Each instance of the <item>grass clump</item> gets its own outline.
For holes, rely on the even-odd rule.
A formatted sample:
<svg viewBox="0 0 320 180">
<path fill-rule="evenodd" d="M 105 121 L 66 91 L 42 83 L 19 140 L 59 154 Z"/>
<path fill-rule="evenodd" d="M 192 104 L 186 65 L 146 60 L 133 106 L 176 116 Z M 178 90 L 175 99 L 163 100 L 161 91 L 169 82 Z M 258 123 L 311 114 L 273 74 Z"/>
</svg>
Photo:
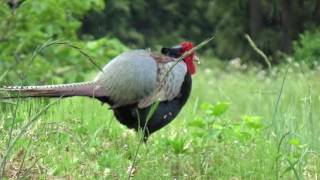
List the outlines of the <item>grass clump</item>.
<svg viewBox="0 0 320 180">
<path fill-rule="evenodd" d="M 182 112 L 173 123 L 151 136 L 147 144 L 142 144 L 138 153 L 136 153 L 140 142 L 140 137 L 116 122 L 111 111 L 97 101 L 87 98 L 71 98 L 60 101 L 39 117 L 16 142 L 8 158 L 3 174 L 5 178 L 18 177 L 25 177 L 45 179 L 50 178 L 99 179 L 97 178 L 124 179 L 128 178 L 128 174 L 137 179 L 170 179 L 174 178 L 187 179 L 231 179 L 314 179 L 319 176 L 320 159 L 319 152 L 320 148 L 319 133 L 320 100 L 319 96 L 320 86 L 318 82 L 319 71 L 304 73 L 291 68 L 277 70 L 267 75 L 258 69 L 244 72 L 212 69 L 202 69 L 193 79 L 193 89 L 191 98 Z M 39 112 L 48 102 L 39 100 L 17 100 L 18 108 L 14 104 L 0 103 L 0 156 L 3 160 L 8 149 L 9 133 L 13 138 L 18 137 L 19 133 L 29 122 L 30 117 L 36 116 Z"/>
</svg>

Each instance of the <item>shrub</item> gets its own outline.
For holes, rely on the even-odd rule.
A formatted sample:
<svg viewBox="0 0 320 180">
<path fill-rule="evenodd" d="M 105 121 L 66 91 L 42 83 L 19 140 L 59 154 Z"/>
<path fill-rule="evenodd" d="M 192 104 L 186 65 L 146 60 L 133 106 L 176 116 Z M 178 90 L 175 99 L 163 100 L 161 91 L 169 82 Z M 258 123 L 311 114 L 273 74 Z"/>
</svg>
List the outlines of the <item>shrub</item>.
<svg viewBox="0 0 320 180">
<path fill-rule="evenodd" d="M 300 35 L 299 39 L 295 42 L 293 47 L 294 49 L 293 58 L 294 56 L 295 61 L 301 62 L 305 62 L 310 68 L 314 68 L 320 61 L 320 28 L 316 30 L 310 31 L 306 31 L 306 32 Z"/>
<path fill-rule="evenodd" d="M 22 84 L 34 84 L 35 82 L 43 84 L 50 83 L 60 83 L 68 81 L 82 81 L 88 71 L 92 71 L 95 68 L 77 48 L 79 47 L 82 51 L 87 53 L 100 66 L 106 63 L 106 60 L 110 59 L 125 49 L 125 46 L 117 40 L 104 37 L 93 41 L 81 40 L 78 36 L 78 30 L 81 25 L 81 19 L 90 9 L 100 10 L 104 8 L 104 0 L 98 0 L 79 1 L 59 0 L 50 0 L 44 1 L 34 0 L 32 1 L 24 1 L 17 9 L 13 10 L 4 2 L 0 7 L 0 77 L 5 74 L 3 81 L 10 81 L 5 84 Z M 71 45 L 78 47 L 73 49 Z"/>
</svg>

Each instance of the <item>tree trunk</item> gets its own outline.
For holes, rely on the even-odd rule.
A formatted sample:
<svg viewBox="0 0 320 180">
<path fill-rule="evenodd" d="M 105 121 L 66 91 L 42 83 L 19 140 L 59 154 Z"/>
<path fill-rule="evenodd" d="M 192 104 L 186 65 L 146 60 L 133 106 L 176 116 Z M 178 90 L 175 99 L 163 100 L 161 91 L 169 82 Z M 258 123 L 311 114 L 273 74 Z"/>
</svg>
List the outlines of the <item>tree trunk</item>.
<svg viewBox="0 0 320 180">
<path fill-rule="evenodd" d="M 316 0 L 316 6 L 314 14 L 314 19 L 316 24 L 320 25 L 320 0 Z"/>
<path fill-rule="evenodd" d="M 292 1 L 290 0 L 281 0 L 281 21 L 282 37 L 282 50 L 287 53 L 292 53 L 292 13 Z"/>
<path fill-rule="evenodd" d="M 249 4 L 250 14 L 249 13 L 250 22 L 249 20 L 250 26 L 250 34 L 252 38 L 255 38 L 262 28 L 262 22 L 261 5 L 261 0 L 250 0 Z"/>
</svg>

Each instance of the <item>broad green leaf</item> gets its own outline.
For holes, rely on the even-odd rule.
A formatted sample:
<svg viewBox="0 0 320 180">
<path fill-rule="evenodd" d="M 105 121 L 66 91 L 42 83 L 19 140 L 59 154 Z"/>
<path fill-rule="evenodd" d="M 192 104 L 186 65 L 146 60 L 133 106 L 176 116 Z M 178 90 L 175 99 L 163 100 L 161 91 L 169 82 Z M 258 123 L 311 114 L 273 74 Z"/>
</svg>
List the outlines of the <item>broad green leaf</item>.
<svg viewBox="0 0 320 180">
<path fill-rule="evenodd" d="M 195 118 L 197 119 L 193 120 L 187 124 L 190 125 L 188 126 L 195 127 L 204 128 L 206 126 L 205 121 L 201 118 Z"/>
<path fill-rule="evenodd" d="M 245 123 L 246 126 L 253 129 L 257 130 L 262 128 L 263 126 L 262 122 L 261 121 L 261 117 L 257 116 L 252 116 L 244 115 L 246 116 L 242 116 L 244 117 L 242 118 Z"/>
<path fill-rule="evenodd" d="M 289 142 L 291 145 L 298 146 L 301 144 L 301 143 L 299 139 L 297 138 L 293 138 L 292 139 L 291 138 Z"/>
<path fill-rule="evenodd" d="M 219 102 L 215 105 L 214 106 L 212 110 L 212 115 L 217 116 L 217 117 L 222 115 L 227 111 L 229 107 L 229 103 L 221 102 Z"/>
</svg>

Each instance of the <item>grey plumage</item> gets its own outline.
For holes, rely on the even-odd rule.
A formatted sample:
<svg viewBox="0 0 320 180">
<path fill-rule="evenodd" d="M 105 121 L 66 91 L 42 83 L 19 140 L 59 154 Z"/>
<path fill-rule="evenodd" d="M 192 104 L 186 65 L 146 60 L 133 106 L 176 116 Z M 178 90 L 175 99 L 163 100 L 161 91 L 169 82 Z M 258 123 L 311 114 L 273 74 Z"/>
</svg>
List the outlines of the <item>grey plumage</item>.
<svg viewBox="0 0 320 180">
<path fill-rule="evenodd" d="M 140 109 L 141 108 L 147 107 L 157 100 L 163 101 L 170 100 L 179 94 L 187 69 L 185 63 L 183 62 L 178 63 L 166 77 L 164 77 L 168 70 L 175 64 L 174 60 L 171 62 L 162 63 L 157 61 L 150 51 L 144 50 L 132 50 L 121 54 L 110 61 L 96 77 L 93 81 L 89 82 L 69 84 L 60 85 L 38 86 L 23 86 L 3 87 L 2 90 L 21 93 L 21 96 L 32 97 L 58 97 L 62 96 L 66 97 L 71 96 L 107 97 L 113 102 L 116 107 L 137 103 Z"/>
<path fill-rule="evenodd" d="M 108 96 L 113 101 L 117 103 L 113 106 L 120 106 L 128 104 L 132 104 L 137 102 L 141 99 L 150 95 L 154 91 L 156 86 L 157 68 L 157 64 L 155 60 L 150 56 L 150 52 L 145 50 L 134 50 L 127 52 L 123 53 L 112 60 L 103 68 L 103 72 L 100 72 L 97 76 L 94 81 L 97 85 L 96 90 L 104 90 Z"/>
<path fill-rule="evenodd" d="M 141 100 L 138 105 L 139 108 L 143 108 L 148 106 L 158 100 L 161 102 L 162 101 L 170 101 L 176 97 L 179 93 L 187 71 L 186 65 L 182 62 L 179 62 L 177 65 L 175 61 L 171 62 L 163 63 L 158 63 L 158 71 L 157 75 L 156 88 L 153 92 L 153 94 Z M 171 72 L 167 74 L 167 73 L 171 68 Z M 174 66 L 173 70 L 171 67 Z"/>
</svg>

